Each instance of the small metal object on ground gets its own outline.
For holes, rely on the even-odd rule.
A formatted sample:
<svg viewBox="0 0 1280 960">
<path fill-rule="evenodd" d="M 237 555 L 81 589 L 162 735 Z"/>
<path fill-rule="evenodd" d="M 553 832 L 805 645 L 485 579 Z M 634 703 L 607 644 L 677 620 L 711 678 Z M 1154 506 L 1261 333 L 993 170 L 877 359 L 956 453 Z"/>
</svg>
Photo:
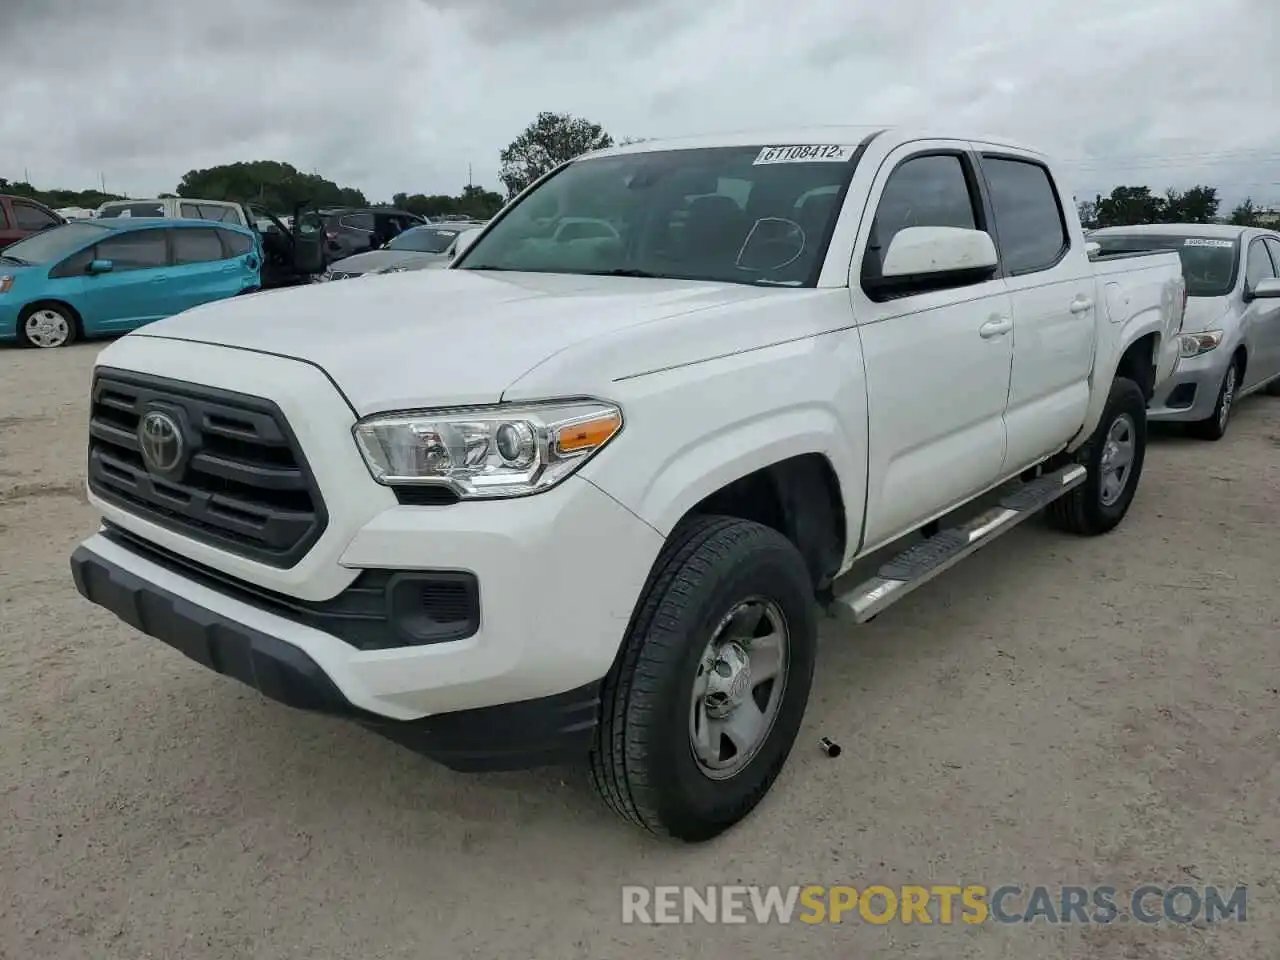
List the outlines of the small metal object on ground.
<svg viewBox="0 0 1280 960">
<path fill-rule="evenodd" d="M 835 758 L 839 756 L 842 748 L 836 743 L 826 737 L 821 737 L 819 744 L 825 754 L 831 758 Z"/>
</svg>

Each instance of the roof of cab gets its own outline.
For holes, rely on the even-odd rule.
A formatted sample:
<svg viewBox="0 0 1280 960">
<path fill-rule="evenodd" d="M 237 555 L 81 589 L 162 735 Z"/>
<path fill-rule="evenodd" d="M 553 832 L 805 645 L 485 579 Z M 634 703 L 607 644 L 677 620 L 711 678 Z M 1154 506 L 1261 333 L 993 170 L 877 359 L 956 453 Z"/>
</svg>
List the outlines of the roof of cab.
<svg viewBox="0 0 1280 960">
<path fill-rule="evenodd" d="M 855 145 L 886 134 L 899 143 L 925 139 L 954 140 L 1011 148 L 1031 153 L 1040 153 L 1036 149 L 1018 141 L 986 135 L 958 135 L 954 132 L 875 125 L 834 125 L 791 128 L 765 128 L 648 140 L 603 149 L 584 154 L 581 158 L 619 155 L 664 150 L 766 145 L 824 144 L 835 143 Z"/>
<path fill-rule="evenodd" d="M 1090 232 L 1090 237 L 1099 236 L 1142 235 L 1180 235 L 1193 234 L 1207 238 L 1235 239 L 1251 228 L 1229 224 L 1212 224 L 1188 222 L 1117 226 L 1098 228 Z"/>
</svg>

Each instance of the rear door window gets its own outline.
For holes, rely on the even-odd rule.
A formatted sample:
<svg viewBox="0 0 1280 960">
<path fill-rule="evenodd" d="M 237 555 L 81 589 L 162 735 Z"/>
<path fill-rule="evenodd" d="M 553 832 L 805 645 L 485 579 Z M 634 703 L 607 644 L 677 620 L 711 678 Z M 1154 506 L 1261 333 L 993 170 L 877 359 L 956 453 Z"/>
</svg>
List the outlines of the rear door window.
<svg viewBox="0 0 1280 960">
<path fill-rule="evenodd" d="M 178 264 L 193 264 L 220 260 L 224 258 L 223 247 L 216 230 L 212 228 L 184 228 L 171 231 L 173 247 L 173 263 Z"/>
<path fill-rule="evenodd" d="M 33 205 L 19 201 L 13 201 L 12 206 L 15 223 L 20 230 L 38 231 L 59 224 L 57 217 L 42 209 Z"/>
<path fill-rule="evenodd" d="M 167 266 L 169 262 L 168 249 L 164 230 L 148 229 L 119 234 L 98 244 L 97 258 L 112 261 L 114 270 L 118 272 Z"/>
<path fill-rule="evenodd" d="M 229 230 L 218 230 L 228 256 L 233 258 L 246 255 L 251 252 L 254 246 L 254 241 L 249 236 Z"/>
<path fill-rule="evenodd" d="M 339 222 L 342 226 L 347 228 L 372 233 L 375 228 L 375 223 L 373 215 L 369 213 L 353 213 L 341 216 Z"/>
<path fill-rule="evenodd" d="M 994 227 L 1003 261 L 1009 274 L 1018 275 L 1049 269 L 1059 261 L 1069 245 L 1063 213 L 1048 170 L 1038 163 L 1004 157 L 983 156 L 982 167 L 990 193 L 994 216 Z"/>
</svg>

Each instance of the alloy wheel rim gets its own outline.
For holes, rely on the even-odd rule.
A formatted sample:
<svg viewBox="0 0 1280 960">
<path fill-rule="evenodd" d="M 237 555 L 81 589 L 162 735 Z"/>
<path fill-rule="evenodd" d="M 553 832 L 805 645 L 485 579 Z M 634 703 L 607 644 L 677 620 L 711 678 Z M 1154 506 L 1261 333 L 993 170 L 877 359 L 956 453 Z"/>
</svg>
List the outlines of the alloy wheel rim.
<svg viewBox="0 0 1280 960">
<path fill-rule="evenodd" d="M 1219 429 L 1224 430 L 1228 421 L 1233 403 L 1237 377 L 1236 368 L 1234 363 L 1228 370 L 1224 380 L 1222 398 L 1218 418 Z"/>
<path fill-rule="evenodd" d="M 1103 506 L 1111 506 L 1119 500 L 1129 483 L 1136 449 L 1136 427 L 1131 416 L 1126 413 L 1116 417 L 1108 430 L 1102 453 L 1100 497 Z"/>
</svg>

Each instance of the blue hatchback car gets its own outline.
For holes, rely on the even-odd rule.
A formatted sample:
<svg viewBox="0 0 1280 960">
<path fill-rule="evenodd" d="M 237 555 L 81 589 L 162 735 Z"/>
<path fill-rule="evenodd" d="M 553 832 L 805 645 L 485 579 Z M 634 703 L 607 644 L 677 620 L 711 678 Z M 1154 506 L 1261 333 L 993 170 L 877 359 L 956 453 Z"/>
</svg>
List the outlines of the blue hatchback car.
<svg viewBox="0 0 1280 960">
<path fill-rule="evenodd" d="M 153 219 L 81 220 L 28 237 L 0 251 L 0 339 L 45 348 L 64 346 L 78 338 L 122 333 L 203 303 L 260 289 L 263 254 L 258 234 L 235 225 L 205 220 Z"/>
</svg>

